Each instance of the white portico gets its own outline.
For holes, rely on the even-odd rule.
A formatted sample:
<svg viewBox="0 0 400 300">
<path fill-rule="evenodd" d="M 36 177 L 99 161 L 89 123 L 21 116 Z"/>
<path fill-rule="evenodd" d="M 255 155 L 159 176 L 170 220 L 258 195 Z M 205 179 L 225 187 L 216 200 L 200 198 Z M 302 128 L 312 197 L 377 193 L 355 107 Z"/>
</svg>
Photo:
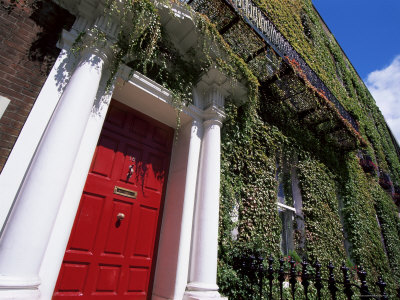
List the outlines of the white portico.
<svg viewBox="0 0 400 300">
<path fill-rule="evenodd" d="M 200 78 L 195 90 L 193 104 L 185 108 L 181 114 L 181 127 L 176 129 L 176 112 L 173 106 L 171 93 L 153 81 L 138 73 L 134 73 L 132 78 L 128 79 L 129 69 L 125 67 L 120 69 L 118 82 L 112 92 L 105 92 L 105 83 L 109 75 L 108 64 L 111 54 L 108 43 L 89 48 L 77 58 L 69 49 L 78 32 L 95 24 L 100 29 L 104 28 L 111 37 L 112 32 L 102 18 L 96 15 L 101 13 L 100 5 L 95 1 L 71 1 L 68 8 L 78 16 L 75 26 L 69 33 L 65 32 L 61 45 L 63 49 L 40 94 L 21 134 L 0 177 L 0 188 L 8 187 L 1 213 L 3 230 L 0 242 L 0 299 L 51 299 L 93 155 L 112 98 L 179 131 L 173 145 L 157 252 L 157 258 L 153 273 L 151 294 L 153 299 L 199 299 L 220 298 L 216 282 L 220 165 L 220 131 L 224 117 L 224 100 L 228 97 L 242 101 L 247 92 L 239 82 L 233 82 L 216 68 L 212 68 Z M 175 31 L 185 49 L 195 41 L 198 34 L 188 13 L 176 7 L 174 17 L 160 8 L 163 26 Z M 65 73 L 61 83 L 57 75 L 61 73 Z M 183 22 L 191 27 L 178 26 Z"/>
</svg>

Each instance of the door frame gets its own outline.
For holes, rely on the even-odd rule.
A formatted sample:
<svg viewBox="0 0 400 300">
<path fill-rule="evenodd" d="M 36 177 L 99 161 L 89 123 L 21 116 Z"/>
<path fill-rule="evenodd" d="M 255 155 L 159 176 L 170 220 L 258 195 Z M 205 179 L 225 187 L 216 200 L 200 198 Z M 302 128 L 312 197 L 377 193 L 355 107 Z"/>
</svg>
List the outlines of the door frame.
<svg viewBox="0 0 400 300">
<path fill-rule="evenodd" d="M 172 105 L 172 94 L 166 89 L 136 71 L 128 82 L 118 78 L 113 94 L 99 93 L 88 121 L 80 146 L 56 219 L 41 266 L 39 274 L 41 281 L 39 288 L 41 295 L 41 299 L 50 299 L 54 289 L 74 220 L 76 215 L 83 189 L 101 130 L 112 98 L 171 127 L 176 130 L 177 118 L 176 112 Z M 157 258 L 153 282 L 158 282 L 153 291 L 153 299 L 166 299 L 174 296 L 176 292 L 176 286 L 185 286 L 187 270 L 184 264 L 178 262 L 180 256 L 179 241 L 183 239 L 191 240 L 191 235 L 182 235 L 179 221 L 184 211 L 184 197 L 186 185 L 182 183 L 182 177 L 186 176 L 188 161 L 188 154 L 191 142 L 192 124 L 198 117 L 193 109 L 187 108 L 180 114 L 181 124 L 178 137 L 173 144 L 166 192 L 162 214 L 161 226 L 158 243 L 158 252 L 153 255 Z M 171 276 L 164 278 L 165 271 L 169 272 Z M 167 245 L 169 241 L 175 241 L 174 245 Z M 162 291 L 154 291 L 159 288 Z M 176 211 L 182 213 L 177 215 Z"/>
</svg>

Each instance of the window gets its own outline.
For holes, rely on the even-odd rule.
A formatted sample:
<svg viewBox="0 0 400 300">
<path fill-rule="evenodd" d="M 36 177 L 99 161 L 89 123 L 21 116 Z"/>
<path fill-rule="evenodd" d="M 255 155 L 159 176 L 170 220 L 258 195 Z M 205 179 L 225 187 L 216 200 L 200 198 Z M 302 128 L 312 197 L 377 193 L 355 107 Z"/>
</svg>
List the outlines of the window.
<svg viewBox="0 0 400 300">
<path fill-rule="evenodd" d="M 277 167 L 277 180 L 278 184 L 277 199 L 277 207 L 282 226 L 281 239 L 281 250 L 284 255 L 289 255 L 289 251 L 298 250 L 304 248 L 304 220 L 302 212 L 302 201 L 296 169 L 294 166 L 288 167 Z"/>
</svg>

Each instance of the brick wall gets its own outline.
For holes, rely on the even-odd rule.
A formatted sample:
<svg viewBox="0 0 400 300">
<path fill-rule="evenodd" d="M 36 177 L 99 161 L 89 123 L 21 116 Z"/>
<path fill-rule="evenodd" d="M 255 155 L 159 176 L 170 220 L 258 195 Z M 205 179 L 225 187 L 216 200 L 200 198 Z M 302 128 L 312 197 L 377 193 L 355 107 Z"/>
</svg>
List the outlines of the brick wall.
<svg viewBox="0 0 400 300">
<path fill-rule="evenodd" d="M 63 28 L 69 29 L 75 19 L 68 12 L 49 1 L 41 1 L 34 7 L 14 5 L 15 1 L 0 1 L 0 96 L 8 98 L 10 102 L 0 120 L 0 173 L 3 168 L 21 130 L 36 99 L 60 51 L 55 46 Z"/>
</svg>

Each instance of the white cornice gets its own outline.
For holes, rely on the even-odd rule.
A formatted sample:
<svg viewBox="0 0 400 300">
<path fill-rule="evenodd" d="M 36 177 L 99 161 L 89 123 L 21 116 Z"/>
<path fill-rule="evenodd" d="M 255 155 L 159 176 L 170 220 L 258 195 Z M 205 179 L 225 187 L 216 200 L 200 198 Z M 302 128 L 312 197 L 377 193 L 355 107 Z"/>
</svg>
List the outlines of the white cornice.
<svg viewBox="0 0 400 300">
<path fill-rule="evenodd" d="M 125 81 L 135 85 L 145 90 L 152 95 L 157 98 L 163 101 L 168 103 L 172 103 L 172 93 L 167 89 L 162 86 L 144 75 L 136 71 L 132 73 L 132 69 L 125 65 L 120 68 L 118 75 L 120 77 Z"/>
</svg>

